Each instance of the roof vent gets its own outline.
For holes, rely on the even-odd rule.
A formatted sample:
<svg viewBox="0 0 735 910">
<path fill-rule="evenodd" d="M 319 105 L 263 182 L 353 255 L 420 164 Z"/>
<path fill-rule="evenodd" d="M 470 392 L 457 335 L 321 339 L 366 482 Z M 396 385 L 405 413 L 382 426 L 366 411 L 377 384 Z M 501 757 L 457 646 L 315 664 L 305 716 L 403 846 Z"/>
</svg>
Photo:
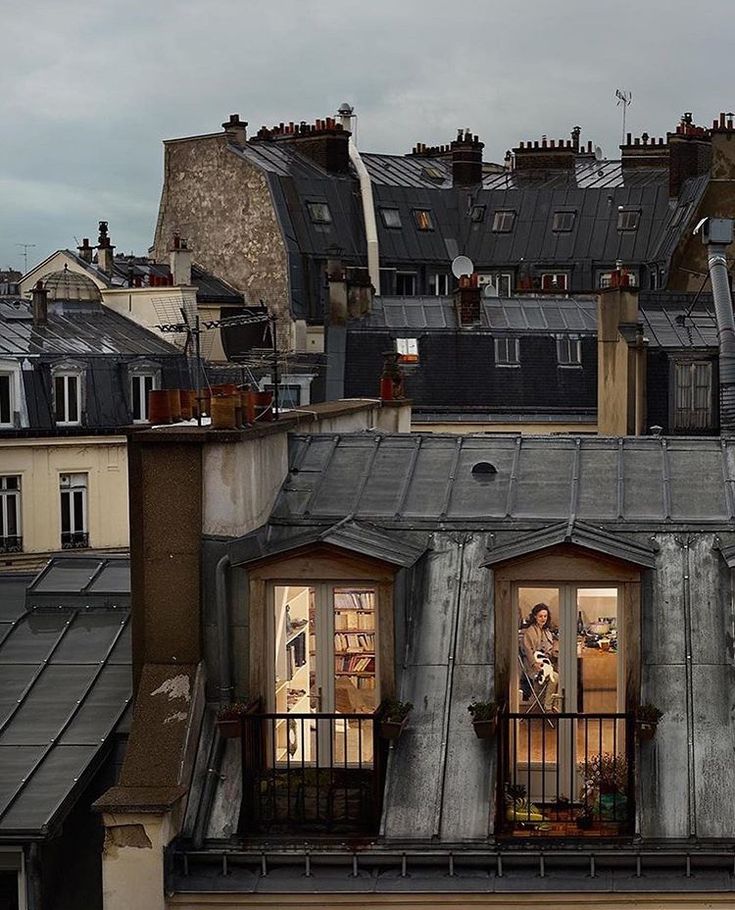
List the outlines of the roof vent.
<svg viewBox="0 0 735 910">
<path fill-rule="evenodd" d="M 479 483 L 487 483 L 495 479 L 497 474 L 497 470 L 495 466 L 488 462 L 478 462 L 472 467 L 471 472 L 474 479 Z"/>
</svg>

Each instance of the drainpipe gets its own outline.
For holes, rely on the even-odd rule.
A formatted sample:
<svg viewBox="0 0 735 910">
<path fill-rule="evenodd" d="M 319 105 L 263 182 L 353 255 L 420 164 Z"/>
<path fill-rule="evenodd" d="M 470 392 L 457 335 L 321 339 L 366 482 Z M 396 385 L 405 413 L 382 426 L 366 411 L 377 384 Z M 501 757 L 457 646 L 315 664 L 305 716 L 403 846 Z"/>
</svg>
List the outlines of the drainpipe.
<svg viewBox="0 0 735 910">
<path fill-rule="evenodd" d="M 701 230 L 702 240 L 707 247 L 708 263 L 718 330 L 719 348 L 720 419 L 721 435 L 735 434 L 735 324 L 726 255 L 727 247 L 733 242 L 733 220 L 721 218 L 705 218 L 695 227 L 695 234 Z"/>
<path fill-rule="evenodd" d="M 220 679 L 220 705 L 224 706 L 231 703 L 233 695 L 232 666 L 230 655 L 229 638 L 229 614 L 227 600 L 227 570 L 230 566 L 229 556 L 225 555 L 217 562 L 215 580 L 216 606 L 218 630 L 219 673 Z"/>
<path fill-rule="evenodd" d="M 350 160 L 358 175 L 367 245 L 368 272 L 375 291 L 375 296 L 380 296 L 380 282 L 379 249 L 372 185 L 368 172 L 351 135 L 348 148 Z M 344 102 L 339 108 L 338 117 L 344 129 L 351 132 L 351 122 L 354 115 L 354 108 Z"/>
</svg>

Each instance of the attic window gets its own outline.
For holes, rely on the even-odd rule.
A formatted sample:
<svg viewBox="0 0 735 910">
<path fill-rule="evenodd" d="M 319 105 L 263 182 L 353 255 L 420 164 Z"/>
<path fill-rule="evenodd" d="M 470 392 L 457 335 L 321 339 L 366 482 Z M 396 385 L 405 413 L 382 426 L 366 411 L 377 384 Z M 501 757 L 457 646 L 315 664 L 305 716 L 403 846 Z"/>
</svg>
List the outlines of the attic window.
<svg viewBox="0 0 735 910">
<path fill-rule="evenodd" d="M 572 211 L 558 211 L 554 213 L 552 227 L 553 232 L 562 233 L 571 232 L 574 226 L 576 217 L 576 213 Z"/>
<path fill-rule="evenodd" d="M 308 212 L 313 223 L 318 224 L 332 224 L 332 219 L 331 213 L 327 203 L 319 202 L 309 202 L 307 205 Z"/>
<path fill-rule="evenodd" d="M 408 338 L 396 338 L 396 350 L 399 355 L 399 360 L 403 363 L 417 363 L 419 359 L 418 344 L 418 339 L 414 337 Z"/>
<path fill-rule="evenodd" d="M 388 228 L 400 229 L 402 225 L 399 209 L 394 208 L 380 208 L 380 212 L 381 218 L 385 227 Z"/>
<path fill-rule="evenodd" d="M 419 231 L 430 231 L 434 230 L 432 215 L 431 210 L 418 209 L 413 211 L 414 220 Z"/>
<path fill-rule="evenodd" d="M 484 221 L 486 209 L 486 205 L 473 205 L 470 212 L 470 218 L 473 223 L 480 223 Z"/>
<path fill-rule="evenodd" d="M 640 218 L 640 210 L 619 210 L 618 213 L 617 229 L 620 231 L 634 231 L 638 229 Z"/>
<path fill-rule="evenodd" d="M 495 466 L 488 462 L 478 462 L 471 468 L 471 473 L 474 480 L 481 484 L 487 483 L 495 479 L 497 474 L 497 470 Z"/>
<path fill-rule="evenodd" d="M 443 183 L 446 175 L 436 167 L 429 165 L 424 165 L 422 168 L 422 177 L 436 183 Z"/>
<path fill-rule="evenodd" d="M 493 218 L 492 231 L 496 233 L 510 233 L 513 229 L 516 214 L 515 211 L 504 210 L 502 211 L 496 211 Z"/>
</svg>

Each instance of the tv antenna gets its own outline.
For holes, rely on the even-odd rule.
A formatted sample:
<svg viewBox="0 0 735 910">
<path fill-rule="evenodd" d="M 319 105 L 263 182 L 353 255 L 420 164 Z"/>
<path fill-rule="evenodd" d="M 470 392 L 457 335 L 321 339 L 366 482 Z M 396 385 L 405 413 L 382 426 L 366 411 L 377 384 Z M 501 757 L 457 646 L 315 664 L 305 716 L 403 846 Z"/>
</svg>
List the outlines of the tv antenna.
<svg viewBox="0 0 735 910">
<path fill-rule="evenodd" d="M 36 244 L 30 243 L 16 243 L 15 245 L 23 250 L 24 266 L 24 276 L 28 271 L 28 250 L 36 247 Z"/>
<path fill-rule="evenodd" d="M 632 101 L 632 92 L 626 90 L 616 89 L 615 96 L 617 99 L 617 106 L 622 108 L 622 133 L 621 144 L 625 144 L 626 136 L 626 121 L 627 109 Z"/>
</svg>

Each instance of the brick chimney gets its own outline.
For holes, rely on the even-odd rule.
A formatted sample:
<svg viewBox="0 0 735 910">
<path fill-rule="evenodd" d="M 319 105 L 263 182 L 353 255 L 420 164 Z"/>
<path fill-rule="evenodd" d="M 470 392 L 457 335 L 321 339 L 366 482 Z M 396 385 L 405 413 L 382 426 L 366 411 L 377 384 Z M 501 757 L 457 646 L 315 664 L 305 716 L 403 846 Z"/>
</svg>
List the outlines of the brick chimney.
<svg viewBox="0 0 735 910">
<path fill-rule="evenodd" d="M 99 221 L 99 234 L 97 250 L 98 250 L 98 265 L 99 269 L 108 275 L 112 275 L 114 258 L 114 246 L 111 245 L 108 233 L 108 221 Z"/>
<path fill-rule="evenodd" d="M 174 286 L 190 286 L 192 279 L 192 255 L 187 246 L 187 242 L 177 233 L 174 235 L 169 258 L 171 275 Z"/>
<path fill-rule="evenodd" d="M 624 173 L 630 169 L 643 167 L 660 168 L 669 168 L 669 147 L 667 141 L 662 137 L 652 138 L 645 132 L 639 137 L 633 138 L 631 133 L 627 133 L 626 144 L 620 146 L 622 168 Z"/>
<path fill-rule="evenodd" d="M 669 149 L 669 194 L 671 198 L 678 197 L 683 183 L 687 179 L 709 173 L 712 162 L 713 147 L 710 135 L 706 129 L 694 125 L 691 113 L 685 112 L 675 131 L 667 134 Z M 721 118 L 725 127 L 724 113 Z"/>
<path fill-rule="evenodd" d="M 714 121 L 711 133 L 712 152 L 711 173 L 712 178 L 718 180 L 735 180 L 735 131 L 733 127 L 733 113 L 721 113 L 718 121 Z"/>
<path fill-rule="evenodd" d="M 545 135 L 539 140 L 518 143 L 520 145 L 513 149 L 514 167 L 516 171 L 546 171 L 569 170 L 573 169 L 577 159 L 582 158 L 594 159 L 594 152 L 591 140 L 586 147 L 580 146 L 581 127 L 574 127 L 568 139 L 548 139 Z"/>
<path fill-rule="evenodd" d="M 93 249 L 89 242 L 89 238 L 83 238 L 82 244 L 77 248 L 81 259 L 88 263 L 92 263 Z"/>
<path fill-rule="evenodd" d="M 317 119 L 312 125 L 304 121 L 300 123 L 282 123 L 271 128 L 262 127 L 257 134 L 257 139 L 285 141 L 330 173 L 347 174 L 349 170 L 349 144 L 350 132 L 333 118 Z"/>
<path fill-rule="evenodd" d="M 33 324 L 35 327 L 46 326 L 48 322 L 48 310 L 47 291 L 44 287 L 42 281 L 39 280 L 32 290 L 32 312 Z"/>
<path fill-rule="evenodd" d="M 467 129 L 463 132 L 459 129 L 457 139 L 451 143 L 452 175 L 453 186 L 475 186 L 482 183 L 482 151 L 485 145 Z"/>
<path fill-rule="evenodd" d="M 245 147 L 247 140 L 247 129 L 248 123 L 241 120 L 239 114 L 234 113 L 229 115 L 229 120 L 222 124 L 227 142 L 232 145 L 241 148 Z"/>
<path fill-rule="evenodd" d="M 459 285 L 454 294 L 454 301 L 457 312 L 458 321 L 460 326 L 477 325 L 480 321 L 481 289 L 478 284 L 478 274 L 460 276 Z"/>
</svg>

